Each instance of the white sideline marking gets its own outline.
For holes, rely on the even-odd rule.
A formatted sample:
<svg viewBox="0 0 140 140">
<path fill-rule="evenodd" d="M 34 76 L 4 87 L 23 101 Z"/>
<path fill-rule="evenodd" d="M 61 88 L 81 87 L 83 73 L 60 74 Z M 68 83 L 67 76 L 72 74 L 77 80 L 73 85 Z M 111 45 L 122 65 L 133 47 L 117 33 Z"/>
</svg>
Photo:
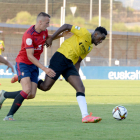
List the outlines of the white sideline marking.
<svg viewBox="0 0 140 140">
<path fill-rule="evenodd" d="M 57 100 L 39 100 L 37 101 L 42 101 L 42 102 L 46 101 L 51 102 L 49 101 L 58 102 L 65 102 L 69 103 L 72 102 L 77 103 L 77 101 L 71 101 Z M 116 105 L 117 103 L 113 104 L 115 103 L 98 103 L 88 102 L 86 103 L 99 104 L 105 104 Z M 125 104 L 118 103 L 119 106 L 120 105 L 124 105 L 133 106 L 133 104 L 127 104 L 123 103 Z M 140 106 L 140 105 L 134 105 L 136 106 Z M 35 98 L 34 100 L 36 100 Z"/>
<path fill-rule="evenodd" d="M 49 101 L 62 102 L 78 102 L 76 101 L 70 101 L 58 100 L 38 100 L 41 101 Z"/>
</svg>

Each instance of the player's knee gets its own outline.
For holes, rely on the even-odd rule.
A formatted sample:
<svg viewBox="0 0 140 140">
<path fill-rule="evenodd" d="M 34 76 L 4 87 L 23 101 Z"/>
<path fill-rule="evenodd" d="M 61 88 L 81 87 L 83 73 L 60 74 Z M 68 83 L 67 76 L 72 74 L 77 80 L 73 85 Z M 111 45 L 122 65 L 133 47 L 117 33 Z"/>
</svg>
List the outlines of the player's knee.
<svg viewBox="0 0 140 140">
<path fill-rule="evenodd" d="M 28 95 L 31 91 L 31 88 L 27 88 L 24 90 Z"/>
<path fill-rule="evenodd" d="M 31 99 L 35 98 L 35 94 L 29 94 L 27 97 L 27 99 Z"/>
<path fill-rule="evenodd" d="M 80 92 L 85 93 L 85 87 L 84 86 L 80 86 L 77 90 L 77 92 Z"/>
<path fill-rule="evenodd" d="M 43 89 L 43 91 L 47 91 L 51 89 L 51 86 L 44 86 Z"/>
<path fill-rule="evenodd" d="M 35 95 L 31 95 L 30 98 L 31 99 L 35 98 Z"/>
<path fill-rule="evenodd" d="M 82 93 L 85 93 L 85 88 L 84 86 L 81 90 Z"/>
</svg>

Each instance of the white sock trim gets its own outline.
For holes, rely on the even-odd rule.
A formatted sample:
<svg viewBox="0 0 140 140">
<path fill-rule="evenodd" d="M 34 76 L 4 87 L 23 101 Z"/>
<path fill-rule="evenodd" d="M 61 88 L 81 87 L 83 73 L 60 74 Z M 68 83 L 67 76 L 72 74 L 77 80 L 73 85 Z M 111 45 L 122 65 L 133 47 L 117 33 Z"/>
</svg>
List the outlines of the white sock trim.
<svg viewBox="0 0 140 140">
<path fill-rule="evenodd" d="M 90 115 L 88 113 L 86 100 L 84 96 L 77 96 L 76 99 L 77 97 L 77 101 L 79 105 L 81 111 L 82 117 L 83 118 L 88 115 Z"/>
</svg>

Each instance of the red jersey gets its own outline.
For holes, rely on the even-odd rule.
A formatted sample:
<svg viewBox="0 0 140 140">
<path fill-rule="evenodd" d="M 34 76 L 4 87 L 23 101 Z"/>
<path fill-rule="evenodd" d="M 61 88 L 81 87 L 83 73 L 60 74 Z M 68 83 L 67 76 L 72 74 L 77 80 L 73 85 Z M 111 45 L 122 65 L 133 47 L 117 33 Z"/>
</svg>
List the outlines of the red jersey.
<svg viewBox="0 0 140 140">
<path fill-rule="evenodd" d="M 36 32 L 34 28 L 35 26 L 36 25 L 32 25 L 24 34 L 22 38 L 22 41 L 21 50 L 20 50 L 18 55 L 16 59 L 16 62 L 21 62 L 27 64 L 33 64 L 28 58 L 27 56 L 26 49 L 34 48 L 34 57 L 39 60 L 40 58 L 40 56 L 43 51 L 43 46 L 45 42 L 47 37 L 48 37 L 48 32 L 46 28 L 46 31 L 43 31 L 39 33 Z"/>
</svg>

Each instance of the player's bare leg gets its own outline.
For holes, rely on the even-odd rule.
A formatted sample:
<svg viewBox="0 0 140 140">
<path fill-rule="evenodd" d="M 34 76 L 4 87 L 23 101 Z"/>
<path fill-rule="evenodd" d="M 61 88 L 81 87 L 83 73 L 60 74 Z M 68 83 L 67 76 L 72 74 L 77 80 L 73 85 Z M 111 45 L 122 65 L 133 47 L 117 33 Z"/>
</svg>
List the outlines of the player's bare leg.
<svg viewBox="0 0 140 140">
<path fill-rule="evenodd" d="M 43 80 L 39 80 L 38 83 L 38 88 L 42 90 L 42 91 L 46 91 L 50 90 L 52 86 L 53 86 L 56 81 L 56 80 L 51 79 L 51 78 L 46 75 L 44 82 Z"/>
<path fill-rule="evenodd" d="M 76 76 L 72 75 L 68 77 L 67 81 L 74 87 L 77 92 L 80 92 L 85 93 L 85 88 L 81 79 L 80 76 Z"/>
<path fill-rule="evenodd" d="M 27 99 L 31 99 L 35 98 L 37 89 L 37 84 L 35 82 L 31 82 L 31 92 L 28 94 Z"/>
<path fill-rule="evenodd" d="M 85 88 L 81 79 L 80 76 L 76 76 L 70 75 L 72 76 L 69 76 L 67 80 L 75 89 L 77 93 L 76 92 L 76 97 L 81 111 L 82 117 L 82 122 L 85 123 L 95 123 L 101 121 L 101 118 L 99 117 L 90 116 L 93 114 L 91 112 L 90 115 L 88 114 L 87 105 L 85 97 Z"/>
<path fill-rule="evenodd" d="M 28 95 L 31 91 L 31 82 L 30 77 L 26 77 L 22 78 L 20 82 L 22 86 L 22 92 L 21 90 L 20 94 L 17 95 L 9 112 L 5 118 L 2 120 L 7 121 L 13 121 L 13 119 L 14 121 L 13 116 L 19 108 L 24 100 L 25 99 L 26 99 Z"/>
<path fill-rule="evenodd" d="M 4 100 L 8 98 L 9 99 L 15 99 L 15 98 L 19 93 L 20 95 L 21 90 L 19 91 L 8 92 L 3 90 L 1 90 L 0 93 L 0 106 L 2 106 L 2 105 L 4 101 Z M 31 85 L 31 92 L 28 94 L 27 99 L 31 99 L 35 98 L 36 95 L 37 85 L 35 82 L 32 82 Z"/>
</svg>

